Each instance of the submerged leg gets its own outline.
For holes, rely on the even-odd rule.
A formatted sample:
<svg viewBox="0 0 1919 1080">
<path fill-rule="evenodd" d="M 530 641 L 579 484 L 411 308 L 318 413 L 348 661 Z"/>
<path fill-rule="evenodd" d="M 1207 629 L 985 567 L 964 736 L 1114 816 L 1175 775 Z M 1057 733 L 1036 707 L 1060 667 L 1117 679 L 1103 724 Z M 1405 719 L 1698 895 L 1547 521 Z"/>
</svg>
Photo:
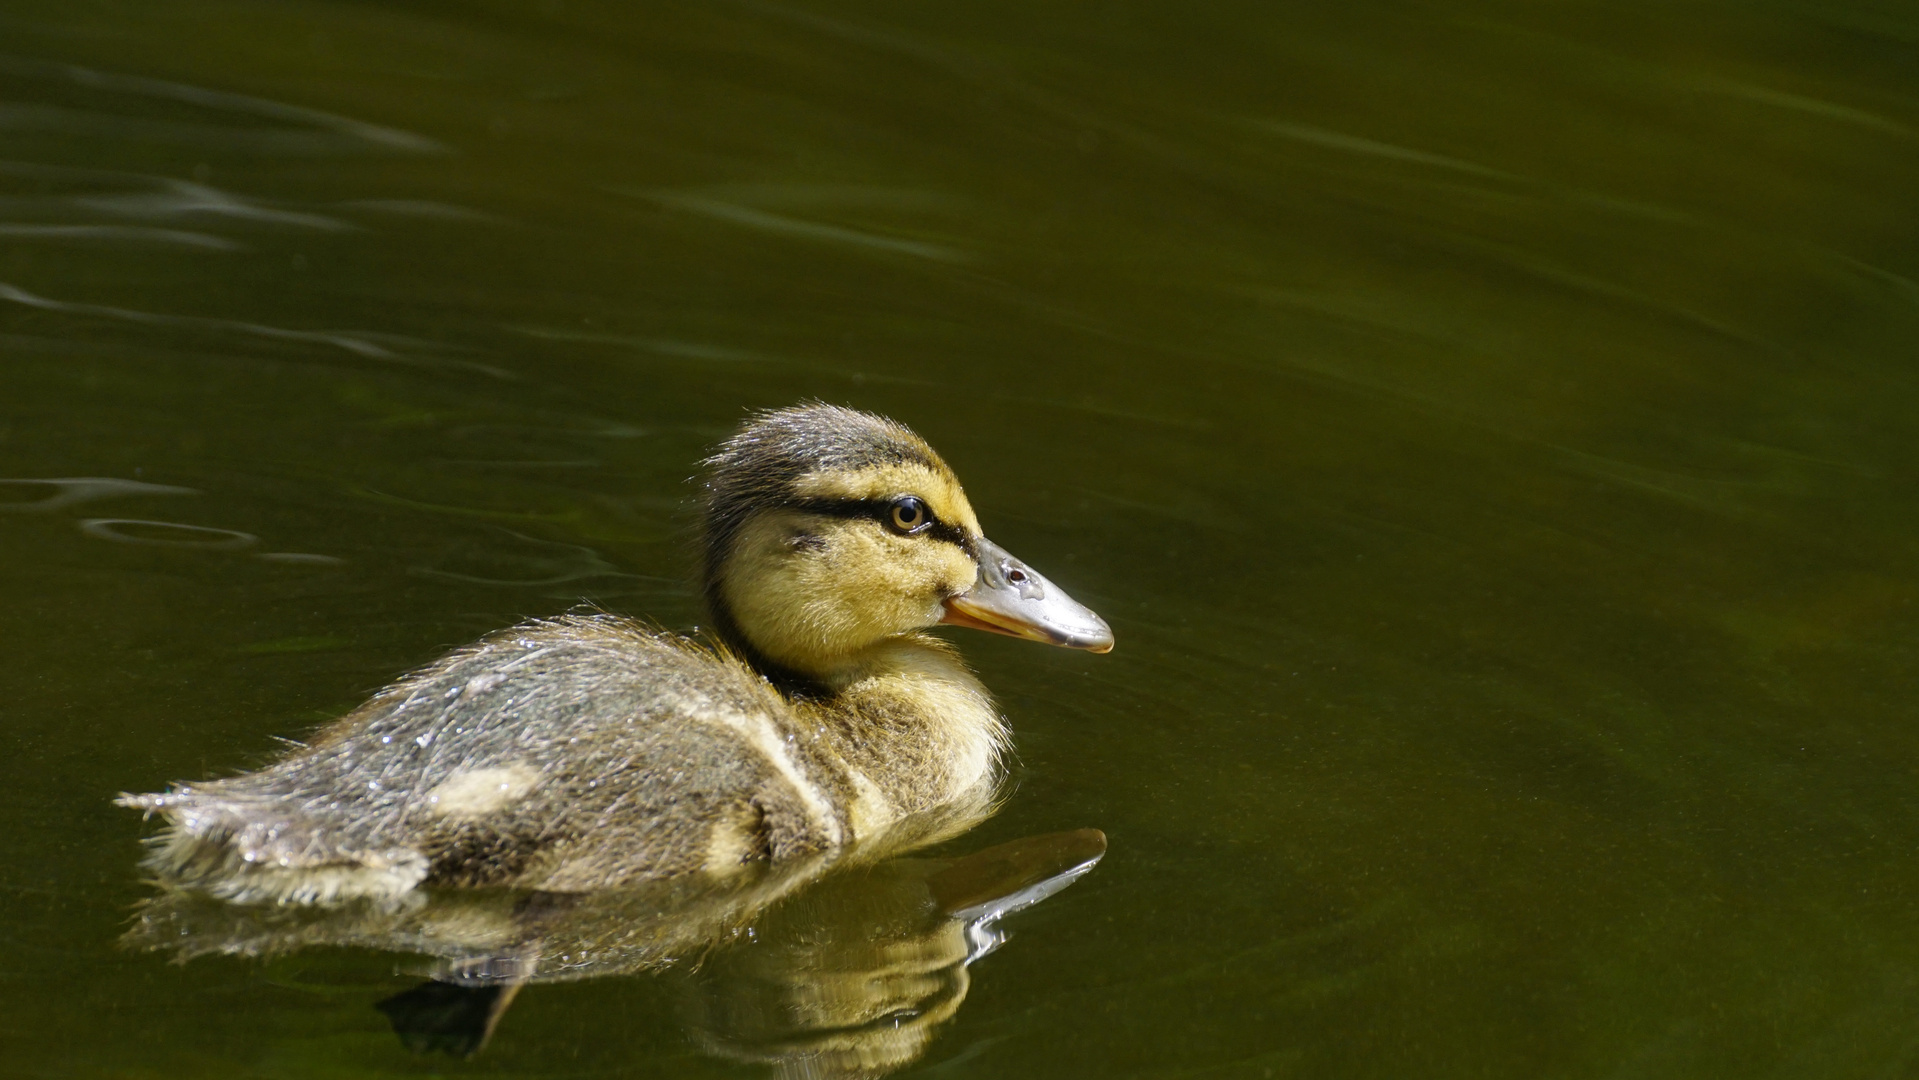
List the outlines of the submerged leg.
<svg viewBox="0 0 1919 1080">
<path fill-rule="evenodd" d="M 471 985 L 431 980 L 376 1003 L 374 1007 L 385 1014 L 404 1047 L 416 1054 L 440 1052 L 465 1059 L 479 1052 L 489 1040 L 497 1024 L 524 981 Z"/>
</svg>

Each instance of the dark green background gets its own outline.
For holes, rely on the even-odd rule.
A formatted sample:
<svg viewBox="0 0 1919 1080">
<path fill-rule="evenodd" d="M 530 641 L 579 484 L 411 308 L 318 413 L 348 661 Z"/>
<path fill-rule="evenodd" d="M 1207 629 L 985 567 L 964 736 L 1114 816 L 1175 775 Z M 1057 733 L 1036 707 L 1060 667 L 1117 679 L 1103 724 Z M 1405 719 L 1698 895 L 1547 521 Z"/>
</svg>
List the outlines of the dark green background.
<svg viewBox="0 0 1919 1080">
<path fill-rule="evenodd" d="M 1234 2 L 1226 4 L 9 2 L 0 21 L 0 477 L 115 477 L 196 489 L 0 513 L 1 1024 L 7 1073 L 20 1076 L 753 1075 L 695 1053 L 656 980 L 616 979 L 528 990 L 485 1055 L 468 1064 L 408 1057 L 368 1003 L 409 983 L 392 957 L 338 952 L 176 966 L 114 947 L 137 898 L 140 821 L 111 795 L 252 765 L 408 667 L 491 629 L 588 600 L 683 626 L 699 619 L 684 574 L 692 462 L 748 409 L 813 397 L 888 412 L 923 432 L 959 470 L 990 534 L 1110 619 L 1120 648 L 1097 658 L 968 634 L 961 641 L 1018 730 L 1017 786 L 1003 814 L 951 849 L 1072 827 L 1104 828 L 1112 851 L 1093 876 L 1021 917 L 919 1070 L 940 1077 L 1893 1077 L 1919 1070 L 1919 740 L 1913 713 L 1919 510 L 1919 17 L 1908 2 Z M 246 550 L 113 543 L 80 529 L 93 517 L 168 521 L 257 535 Z M 0 483 L 14 505 L 46 489 Z"/>
</svg>

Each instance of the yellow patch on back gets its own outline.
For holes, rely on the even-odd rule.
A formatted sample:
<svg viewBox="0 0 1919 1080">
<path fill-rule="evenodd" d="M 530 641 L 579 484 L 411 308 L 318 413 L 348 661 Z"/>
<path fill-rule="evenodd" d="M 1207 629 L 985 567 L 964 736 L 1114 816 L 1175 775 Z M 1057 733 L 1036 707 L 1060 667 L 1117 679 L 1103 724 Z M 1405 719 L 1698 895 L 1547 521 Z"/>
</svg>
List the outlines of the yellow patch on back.
<svg viewBox="0 0 1919 1080">
<path fill-rule="evenodd" d="M 725 877 L 739 873 L 756 851 L 757 838 L 753 830 L 753 818 L 742 807 L 730 813 L 719 816 L 707 832 L 702 871 L 716 877 Z"/>
<path fill-rule="evenodd" d="M 476 817 L 503 810 L 530 793 L 539 782 L 539 772 L 528 765 L 515 764 L 507 766 L 458 771 L 427 794 L 427 803 L 437 817 Z"/>
<path fill-rule="evenodd" d="M 846 810 L 853 836 L 862 839 L 871 837 L 898 818 L 898 812 L 884 793 L 867 775 L 851 765 L 846 765 L 846 775 L 854 791 Z"/>
</svg>

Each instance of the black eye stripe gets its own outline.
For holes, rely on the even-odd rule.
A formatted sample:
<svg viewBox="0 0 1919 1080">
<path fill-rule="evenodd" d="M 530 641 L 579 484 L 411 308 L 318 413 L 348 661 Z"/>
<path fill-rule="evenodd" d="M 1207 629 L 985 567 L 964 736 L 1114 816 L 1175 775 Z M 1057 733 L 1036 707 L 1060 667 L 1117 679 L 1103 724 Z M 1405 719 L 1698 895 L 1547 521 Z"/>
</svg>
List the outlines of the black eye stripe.
<svg viewBox="0 0 1919 1080">
<path fill-rule="evenodd" d="M 824 516 L 847 518 L 867 518 L 884 522 L 892 508 L 891 503 L 854 499 L 828 499 L 814 498 L 790 500 L 786 505 L 792 509 Z"/>
<path fill-rule="evenodd" d="M 867 518 L 888 526 L 896 504 L 891 500 L 803 498 L 788 501 L 786 505 L 790 508 L 804 512 L 843 518 Z M 923 526 L 912 535 L 921 535 L 958 546 L 977 561 L 979 556 L 976 540 L 959 526 L 940 520 L 928 506 L 925 507 L 931 523 Z"/>
<path fill-rule="evenodd" d="M 936 520 L 924 533 L 931 538 L 958 546 L 977 562 L 979 558 L 977 542 L 960 527 Z"/>
</svg>

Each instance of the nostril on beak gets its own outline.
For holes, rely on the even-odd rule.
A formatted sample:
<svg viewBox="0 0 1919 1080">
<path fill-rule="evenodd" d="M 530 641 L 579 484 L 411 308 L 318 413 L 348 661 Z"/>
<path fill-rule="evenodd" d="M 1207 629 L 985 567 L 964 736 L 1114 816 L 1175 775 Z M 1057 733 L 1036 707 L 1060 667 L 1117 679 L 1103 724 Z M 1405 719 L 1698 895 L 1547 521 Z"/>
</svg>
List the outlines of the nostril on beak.
<svg viewBox="0 0 1919 1080">
<path fill-rule="evenodd" d="M 1001 571 L 1007 583 L 1016 588 L 1022 599 L 1042 599 L 1046 594 L 1043 579 L 1036 574 L 1027 570 L 1017 561 L 1009 559 L 1001 564 Z"/>
</svg>

